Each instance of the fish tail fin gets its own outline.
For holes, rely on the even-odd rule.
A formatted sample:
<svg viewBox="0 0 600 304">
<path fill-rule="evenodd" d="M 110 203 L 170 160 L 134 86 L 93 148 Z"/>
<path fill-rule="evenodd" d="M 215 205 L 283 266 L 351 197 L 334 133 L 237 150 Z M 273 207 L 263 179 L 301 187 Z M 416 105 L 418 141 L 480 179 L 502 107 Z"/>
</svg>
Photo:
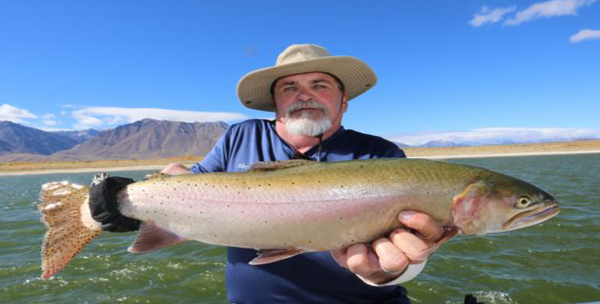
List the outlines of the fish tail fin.
<svg viewBox="0 0 600 304">
<path fill-rule="evenodd" d="M 67 265 L 91 240 L 102 232 L 101 224 L 93 220 L 88 205 L 89 187 L 65 182 L 53 182 L 44 184 L 40 196 L 40 203 L 38 208 L 42 216 L 42 221 L 48 229 L 45 235 L 42 247 L 42 278 L 50 278 Z"/>
</svg>

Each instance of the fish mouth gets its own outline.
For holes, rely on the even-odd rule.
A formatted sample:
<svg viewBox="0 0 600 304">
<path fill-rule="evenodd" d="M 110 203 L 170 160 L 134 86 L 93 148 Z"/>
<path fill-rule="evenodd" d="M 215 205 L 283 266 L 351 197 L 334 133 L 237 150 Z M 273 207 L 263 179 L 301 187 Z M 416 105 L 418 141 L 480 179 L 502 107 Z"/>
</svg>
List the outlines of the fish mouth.
<svg viewBox="0 0 600 304">
<path fill-rule="evenodd" d="M 535 209 L 517 214 L 504 223 L 502 227 L 505 230 L 513 230 L 522 228 L 534 225 L 542 222 L 553 217 L 559 213 L 559 208 L 557 204 L 553 204 L 548 206 L 542 206 Z"/>
</svg>

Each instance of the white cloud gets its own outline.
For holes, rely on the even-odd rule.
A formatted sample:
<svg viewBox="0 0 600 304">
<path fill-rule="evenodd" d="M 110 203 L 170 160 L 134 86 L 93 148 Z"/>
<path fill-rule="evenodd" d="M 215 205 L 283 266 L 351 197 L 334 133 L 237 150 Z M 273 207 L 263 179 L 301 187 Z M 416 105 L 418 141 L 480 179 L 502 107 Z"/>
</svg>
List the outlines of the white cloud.
<svg viewBox="0 0 600 304">
<path fill-rule="evenodd" d="M 583 29 L 569 38 L 570 42 L 574 43 L 586 40 L 600 39 L 600 30 Z"/>
<path fill-rule="evenodd" d="M 73 129 L 61 128 L 50 127 L 44 126 L 32 126 L 32 127 L 45 131 L 49 132 L 62 131 L 73 131 Z"/>
<path fill-rule="evenodd" d="M 9 121 L 16 123 L 22 123 L 24 119 L 33 118 L 37 118 L 37 116 L 28 111 L 24 109 L 20 109 L 8 104 L 2 104 L 0 107 L 0 120 Z"/>
<path fill-rule="evenodd" d="M 239 113 L 223 112 L 211 112 L 185 111 L 150 108 L 131 108 L 109 107 L 90 107 L 74 111 L 73 114 L 77 121 L 75 125 L 75 129 L 83 129 L 97 127 L 103 125 L 112 125 L 137 121 L 147 118 L 162 120 L 167 120 L 189 122 L 201 122 L 224 121 L 228 121 L 246 119 L 245 115 Z"/>
<path fill-rule="evenodd" d="M 77 122 L 74 126 L 75 129 L 84 129 L 93 128 L 99 126 L 103 124 L 102 120 L 84 113 L 80 113 L 76 110 L 73 114 L 73 115 L 77 121 Z"/>
<path fill-rule="evenodd" d="M 493 9 L 493 10 L 486 6 L 483 6 L 480 13 L 474 15 L 473 19 L 468 23 L 474 27 L 478 27 L 487 23 L 494 23 L 498 22 L 507 14 L 515 11 L 517 6 L 513 6 L 504 8 L 497 8 Z"/>
<path fill-rule="evenodd" d="M 581 129 L 569 128 L 484 128 L 465 131 L 443 132 L 436 132 L 400 135 L 388 138 L 396 142 L 414 146 L 418 146 L 433 141 L 444 141 L 451 142 L 462 145 L 483 145 L 488 144 L 519 143 L 553 141 L 562 141 L 580 139 L 600 139 L 600 130 Z"/>
<path fill-rule="evenodd" d="M 517 25 L 527 21 L 529 21 L 543 17 L 546 18 L 569 15 L 576 15 L 579 8 L 590 5 L 597 0 L 552 0 L 544 2 L 534 3 L 524 10 L 517 12 L 515 16 L 507 20 L 504 24 L 507 25 Z"/>
<path fill-rule="evenodd" d="M 43 115 L 42 116 L 42 124 L 46 125 L 47 126 L 53 126 L 57 124 L 58 123 L 55 119 L 56 116 L 53 114 L 45 114 Z"/>
</svg>

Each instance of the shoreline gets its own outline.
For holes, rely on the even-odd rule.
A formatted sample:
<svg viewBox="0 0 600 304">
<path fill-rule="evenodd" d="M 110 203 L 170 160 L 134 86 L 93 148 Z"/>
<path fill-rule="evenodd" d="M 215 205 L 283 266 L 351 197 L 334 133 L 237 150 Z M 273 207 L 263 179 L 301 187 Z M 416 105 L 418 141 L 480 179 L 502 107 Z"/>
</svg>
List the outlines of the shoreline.
<svg viewBox="0 0 600 304">
<path fill-rule="evenodd" d="M 590 154 L 596 154 L 600 153 L 600 150 L 583 150 L 579 151 L 552 151 L 546 152 L 542 151 L 536 152 L 523 152 L 501 153 L 482 153 L 447 155 L 429 155 L 413 156 L 407 155 L 407 158 L 424 159 L 449 159 L 472 158 L 485 158 L 508 157 L 531 156 L 563 155 Z"/>
<path fill-rule="evenodd" d="M 103 172 L 133 171 L 156 170 L 157 172 L 164 168 L 167 165 L 157 164 L 155 165 L 143 165 L 121 166 L 98 168 L 100 167 L 84 168 L 44 169 L 34 170 L 6 171 L 0 171 L 0 177 L 5 176 L 35 175 L 53 174 L 72 173 Z M 183 164 L 188 167 L 194 164 Z"/>
<path fill-rule="evenodd" d="M 473 158 L 485 158 L 508 157 L 531 156 L 562 155 L 591 154 L 600 154 L 600 150 L 573 150 L 569 151 L 548 151 L 526 152 L 487 153 L 455 154 L 423 155 L 412 155 L 409 151 L 406 158 L 417 159 L 426 159 L 437 160 L 450 159 Z M 125 166 L 105 167 L 101 168 L 97 167 L 85 168 L 64 168 L 50 169 L 28 170 L 0 171 L 0 176 L 42 175 L 46 174 L 73 173 L 100 172 L 137 171 L 150 170 L 160 171 L 167 164 L 154 164 L 152 165 L 139 165 Z M 183 164 L 189 167 L 194 164 Z"/>
</svg>

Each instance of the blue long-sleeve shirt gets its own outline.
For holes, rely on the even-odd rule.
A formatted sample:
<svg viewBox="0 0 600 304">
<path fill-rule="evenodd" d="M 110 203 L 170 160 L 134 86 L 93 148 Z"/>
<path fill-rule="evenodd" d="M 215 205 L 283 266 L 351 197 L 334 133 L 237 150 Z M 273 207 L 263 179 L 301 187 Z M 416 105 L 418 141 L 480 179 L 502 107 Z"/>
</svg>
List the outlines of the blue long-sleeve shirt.
<svg viewBox="0 0 600 304">
<path fill-rule="evenodd" d="M 367 285 L 353 274 L 336 263 L 328 252 L 307 253 L 274 263 L 257 266 L 252 266 L 247 263 L 258 255 L 255 250 L 229 247 L 227 252 L 226 283 L 228 301 L 235 303 L 325 303 L 329 304 L 342 303 L 409 303 L 405 289 L 399 286 L 375 287 Z M 250 120 L 231 126 L 204 159 L 191 168 L 191 173 L 222 172 L 242 172 L 247 170 L 253 163 L 292 159 L 297 157 L 296 151 L 276 134 L 274 121 L 265 120 Z M 406 155 L 394 144 L 382 138 L 345 129 L 342 127 L 330 137 L 308 151 L 302 156 L 315 160 L 330 162 L 358 159 L 383 158 L 402 158 Z"/>
</svg>

